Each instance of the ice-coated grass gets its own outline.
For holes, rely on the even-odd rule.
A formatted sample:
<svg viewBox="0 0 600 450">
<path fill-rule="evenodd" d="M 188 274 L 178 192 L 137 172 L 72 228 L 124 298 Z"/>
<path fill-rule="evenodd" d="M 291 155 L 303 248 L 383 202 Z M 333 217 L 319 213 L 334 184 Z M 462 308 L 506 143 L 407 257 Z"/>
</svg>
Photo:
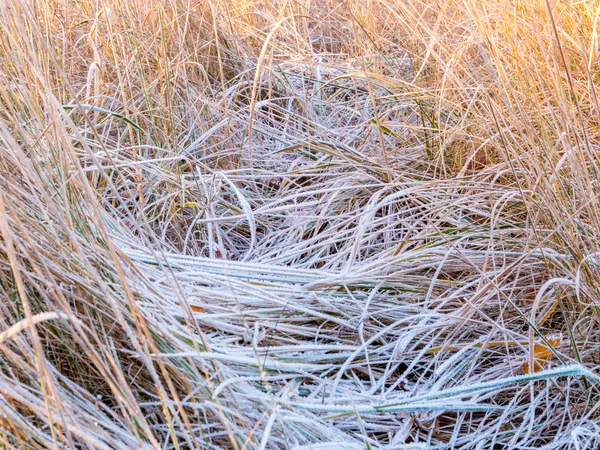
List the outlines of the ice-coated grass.
<svg viewBox="0 0 600 450">
<path fill-rule="evenodd" d="M 596 449 L 600 446 L 599 399 L 600 214 L 599 199 L 598 2 L 426 0 L 270 1 L 106 0 L 5 1 L 0 7 L 0 440 L 2 448 L 55 449 L 380 449 Z"/>
</svg>

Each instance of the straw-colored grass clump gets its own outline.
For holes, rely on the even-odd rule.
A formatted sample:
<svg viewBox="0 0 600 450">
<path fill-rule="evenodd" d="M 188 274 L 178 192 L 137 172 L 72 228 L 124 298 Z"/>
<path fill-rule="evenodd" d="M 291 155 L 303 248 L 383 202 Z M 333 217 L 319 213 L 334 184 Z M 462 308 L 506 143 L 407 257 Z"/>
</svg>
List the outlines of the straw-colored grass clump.
<svg viewBox="0 0 600 450">
<path fill-rule="evenodd" d="M 0 4 L 0 435 L 1 448 L 172 449 L 597 449 L 600 445 L 599 393 L 600 269 L 600 106 L 599 1 L 355 0 L 339 1 L 7 0 Z"/>
</svg>

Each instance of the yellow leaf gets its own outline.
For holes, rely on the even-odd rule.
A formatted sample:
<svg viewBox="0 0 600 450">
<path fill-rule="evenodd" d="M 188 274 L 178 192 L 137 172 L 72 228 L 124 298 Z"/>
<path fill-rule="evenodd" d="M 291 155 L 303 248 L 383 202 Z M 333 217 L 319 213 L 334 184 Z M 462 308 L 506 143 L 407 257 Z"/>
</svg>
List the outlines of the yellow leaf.
<svg viewBox="0 0 600 450">
<path fill-rule="evenodd" d="M 531 371 L 530 364 L 529 360 L 523 364 L 523 368 L 524 372 L 528 374 L 537 372 L 543 369 L 544 365 L 553 354 L 551 349 L 544 344 L 540 343 L 534 343 L 533 356 L 533 371 Z M 552 347 L 556 347 L 559 343 L 559 338 L 549 338 L 548 341 Z"/>
</svg>

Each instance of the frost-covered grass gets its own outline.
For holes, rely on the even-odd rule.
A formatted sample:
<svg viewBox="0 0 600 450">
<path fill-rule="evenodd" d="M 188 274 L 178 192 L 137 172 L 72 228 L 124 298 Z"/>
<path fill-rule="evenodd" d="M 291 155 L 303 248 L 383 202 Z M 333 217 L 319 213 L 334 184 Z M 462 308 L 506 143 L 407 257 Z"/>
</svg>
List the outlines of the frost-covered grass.
<svg viewBox="0 0 600 450">
<path fill-rule="evenodd" d="M 1 448 L 172 449 L 596 449 L 600 447 L 600 289 L 600 198 L 599 1 L 305 0 L 213 0 L 5 0 L 0 6 L 0 439 Z"/>
</svg>

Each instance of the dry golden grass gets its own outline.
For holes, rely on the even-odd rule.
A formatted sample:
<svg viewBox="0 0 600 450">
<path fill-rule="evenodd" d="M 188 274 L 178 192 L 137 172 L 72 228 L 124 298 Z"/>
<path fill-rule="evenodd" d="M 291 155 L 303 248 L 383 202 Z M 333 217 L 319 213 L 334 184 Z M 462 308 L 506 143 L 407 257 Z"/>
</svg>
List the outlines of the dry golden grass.
<svg viewBox="0 0 600 450">
<path fill-rule="evenodd" d="M 187 0 L 5 0 L 0 3 L 0 440 L 1 448 L 178 449 L 484 449 L 596 449 L 600 444 L 599 393 L 600 269 L 600 65 L 600 1 L 502 0 L 191 1 Z"/>
</svg>

